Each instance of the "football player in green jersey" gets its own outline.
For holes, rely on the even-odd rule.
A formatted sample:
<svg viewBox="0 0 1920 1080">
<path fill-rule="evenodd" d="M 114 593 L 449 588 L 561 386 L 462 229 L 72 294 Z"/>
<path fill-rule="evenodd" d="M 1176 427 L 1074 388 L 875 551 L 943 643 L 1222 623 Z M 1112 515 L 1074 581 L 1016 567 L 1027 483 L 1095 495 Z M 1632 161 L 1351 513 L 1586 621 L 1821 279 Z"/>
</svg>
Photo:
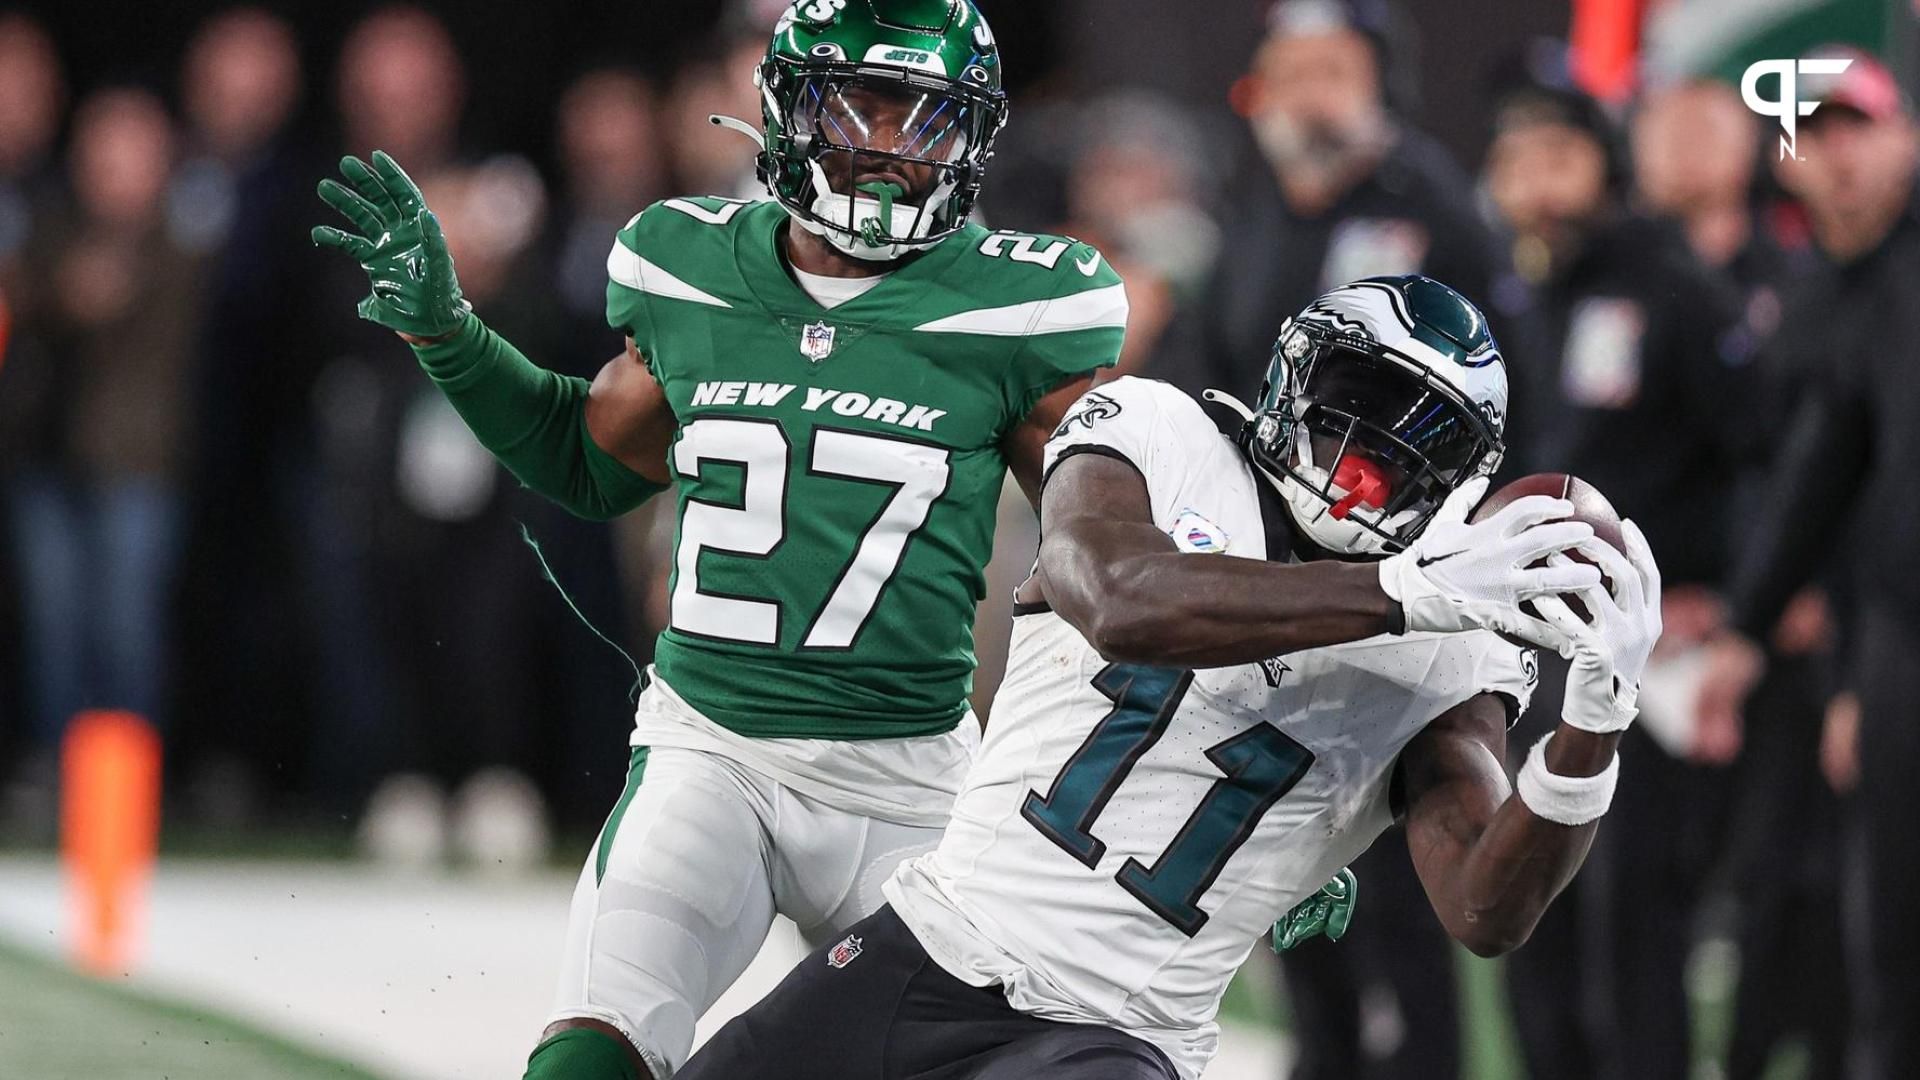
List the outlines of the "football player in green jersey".
<svg viewBox="0 0 1920 1080">
<path fill-rule="evenodd" d="M 320 193 L 355 229 L 316 228 L 314 240 L 360 260 L 373 283 L 359 313 L 400 333 L 482 442 L 526 485 L 584 516 L 609 519 L 672 487 L 678 512 L 669 619 L 638 707 L 628 782 L 578 880 L 555 1014 L 526 1071 L 531 1080 L 667 1077 L 687 1058 L 696 1020 L 756 955 L 776 911 L 791 916 L 815 945 L 874 910 L 893 866 L 935 844 L 979 736 L 966 704 L 974 664 L 971 636 L 1004 475 L 1010 470 L 1031 497 L 1039 488 L 1043 443 L 1097 370 L 1117 361 L 1128 311 L 1123 284 L 1097 251 L 1072 239 L 989 231 L 969 219 L 1006 107 L 994 37 L 971 0 L 799 0 L 781 18 L 758 77 L 764 124 L 715 118 L 758 139 L 769 201 L 675 198 L 643 210 L 619 234 L 609 256 L 608 317 L 628 346 L 591 384 L 540 369 L 488 328 L 462 298 L 439 226 L 401 167 L 384 154 L 341 162 L 345 182 L 323 181 Z"/>
</svg>

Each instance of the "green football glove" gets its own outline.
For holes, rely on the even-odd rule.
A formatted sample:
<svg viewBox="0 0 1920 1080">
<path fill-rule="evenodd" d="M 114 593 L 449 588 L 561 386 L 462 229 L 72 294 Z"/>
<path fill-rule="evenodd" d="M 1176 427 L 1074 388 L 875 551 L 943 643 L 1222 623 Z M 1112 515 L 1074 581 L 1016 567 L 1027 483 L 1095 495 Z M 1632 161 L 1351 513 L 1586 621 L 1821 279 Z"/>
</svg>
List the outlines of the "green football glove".
<svg viewBox="0 0 1920 1080">
<path fill-rule="evenodd" d="M 1357 896 L 1357 878 L 1350 869 L 1343 868 L 1334 878 L 1313 895 L 1300 902 L 1272 927 L 1270 944 L 1276 953 L 1290 950 L 1315 937 L 1323 935 L 1331 941 L 1337 941 L 1343 937 L 1350 925 Z"/>
<path fill-rule="evenodd" d="M 360 317 L 396 331 L 426 339 L 442 339 L 456 332 L 472 309 L 462 294 L 442 231 L 435 215 L 426 207 L 419 188 L 387 153 L 375 150 L 371 166 L 350 155 L 342 159 L 339 168 L 351 187 L 329 178 L 317 185 L 320 198 L 347 218 L 358 233 L 327 226 L 315 227 L 310 234 L 315 245 L 342 251 L 359 261 L 371 280 L 371 293 L 357 305 Z"/>
</svg>

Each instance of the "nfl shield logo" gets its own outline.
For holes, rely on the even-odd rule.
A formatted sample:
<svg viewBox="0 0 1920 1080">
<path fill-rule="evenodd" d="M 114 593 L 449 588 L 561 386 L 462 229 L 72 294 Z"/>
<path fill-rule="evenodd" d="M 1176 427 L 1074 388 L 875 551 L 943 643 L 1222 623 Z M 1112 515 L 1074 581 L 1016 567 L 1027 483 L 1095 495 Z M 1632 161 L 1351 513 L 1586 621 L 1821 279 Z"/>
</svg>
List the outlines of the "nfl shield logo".
<svg viewBox="0 0 1920 1080">
<path fill-rule="evenodd" d="M 862 938 L 850 935 L 830 949 L 827 957 L 830 968 L 841 969 L 845 967 L 862 953 Z"/>
<path fill-rule="evenodd" d="M 833 326 L 822 322 L 804 327 L 800 350 L 810 361 L 817 363 L 828 357 L 834 349 L 836 331 Z"/>
</svg>

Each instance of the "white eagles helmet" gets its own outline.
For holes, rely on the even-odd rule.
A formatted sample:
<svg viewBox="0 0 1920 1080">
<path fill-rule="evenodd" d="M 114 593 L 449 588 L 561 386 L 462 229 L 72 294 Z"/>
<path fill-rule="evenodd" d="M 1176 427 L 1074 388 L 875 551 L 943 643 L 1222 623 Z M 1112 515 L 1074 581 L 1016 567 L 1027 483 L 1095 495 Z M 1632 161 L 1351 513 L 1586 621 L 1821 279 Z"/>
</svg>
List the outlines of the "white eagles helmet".
<svg viewBox="0 0 1920 1080">
<path fill-rule="evenodd" d="M 1417 537 L 1450 492 L 1471 478 L 1492 474 L 1502 461 L 1509 388 L 1503 359 L 1480 310 L 1457 291 L 1428 277 L 1414 275 L 1367 279 L 1334 289 L 1283 324 L 1256 408 L 1251 410 L 1219 391 L 1208 390 L 1207 398 L 1234 406 L 1247 421 L 1239 441 L 1258 472 L 1278 489 L 1302 538 L 1337 556 L 1386 555 L 1403 549 Z"/>
</svg>

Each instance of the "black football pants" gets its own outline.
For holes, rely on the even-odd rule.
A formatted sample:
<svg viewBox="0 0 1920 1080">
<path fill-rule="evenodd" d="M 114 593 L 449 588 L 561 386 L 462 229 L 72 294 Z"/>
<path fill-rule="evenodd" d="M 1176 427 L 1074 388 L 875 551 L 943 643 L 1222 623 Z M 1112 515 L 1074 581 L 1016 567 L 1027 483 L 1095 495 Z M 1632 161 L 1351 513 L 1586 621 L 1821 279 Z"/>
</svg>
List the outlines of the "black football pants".
<svg viewBox="0 0 1920 1080">
<path fill-rule="evenodd" d="M 676 1075 L 676 1080 L 1176 1080 L 1177 1074 L 1157 1047 L 1110 1027 L 1050 1022 L 1014 1010 L 997 987 L 974 987 L 960 981 L 934 963 L 890 906 L 852 926 L 846 938 L 805 958 L 768 997 L 726 1025 Z"/>
</svg>

